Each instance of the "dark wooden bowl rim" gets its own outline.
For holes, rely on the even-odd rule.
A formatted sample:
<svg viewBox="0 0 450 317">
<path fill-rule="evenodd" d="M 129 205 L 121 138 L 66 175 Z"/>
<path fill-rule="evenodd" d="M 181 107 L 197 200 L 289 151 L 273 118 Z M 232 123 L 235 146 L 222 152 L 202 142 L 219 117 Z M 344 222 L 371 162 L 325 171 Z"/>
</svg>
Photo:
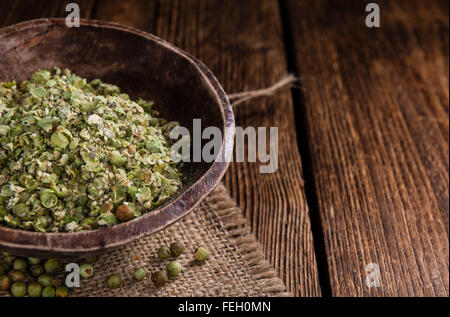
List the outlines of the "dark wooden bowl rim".
<svg viewBox="0 0 450 317">
<path fill-rule="evenodd" d="M 184 189 L 180 195 L 164 206 L 129 222 L 119 224 L 110 228 L 74 233 L 40 233 L 14 229 L 0 225 L 0 249 L 21 255 L 48 257 L 76 257 L 99 253 L 111 248 L 118 247 L 150 234 L 160 231 L 188 214 L 198 203 L 212 191 L 222 178 L 229 164 L 225 158 L 232 156 L 235 125 L 233 111 L 226 94 L 211 71 L 201 62 L 189 54 L 167 42 L 149 33 L 130 27 L 111 22 L 81 19 L 80 25 L 108 29 L 114 29 L 128 32 L 159 44 L 181 56 L 194 65 L 211 89 L 220 106 L 224 124 L 222 128 L 223 135 L 222 146 L 219 157 L 223 158 L 221 162 L 214 162 L 202 177 L 190 186 Z M 6 35 L 44 25 L 52 26 L 65 23 L 65 18 L 50 18 L 33 20 L 24 22 L 0 29 L 0 39 Z"/>
</svg>

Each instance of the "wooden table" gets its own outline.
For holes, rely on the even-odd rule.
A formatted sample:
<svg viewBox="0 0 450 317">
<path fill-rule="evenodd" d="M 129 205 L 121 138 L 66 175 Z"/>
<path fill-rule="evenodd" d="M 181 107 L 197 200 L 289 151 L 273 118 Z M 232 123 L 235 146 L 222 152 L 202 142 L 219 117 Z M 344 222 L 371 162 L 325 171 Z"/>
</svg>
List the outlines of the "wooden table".
<svg viewBox="0 0 450 317">
<path fill-rule="evenodd" d="M 237 125 L 242 126 L 279 127 L 279 170 L 273 174 L 260 175 L 257 163 L 232 163 L 225 179 L 226 185 L 240 206 L 272 265 L 277 269 L 290 291 L 299 296 L 449 296 L 449 37 L 448 1 L 380 1 L 381 28 L 366 28 L 365 1 L 228 0 L 102 1 L 78 1 L 82 17 L 114 21 L 153 33 L 197 56 L 212 70 L 229 93 L 268 86 L 290 71 L 300 77 L 300 89 L 282 91 L 272 98 L 261 98 L 236 107 Z M 29 19 L 67 15 L 64 1 L 0 1 L 0 25 L 5 26 Z M 380 287 L 366 287 L 366 276 L 373 270 L 368 263 L 379 265 L 381 276 Z"/>
</svg>

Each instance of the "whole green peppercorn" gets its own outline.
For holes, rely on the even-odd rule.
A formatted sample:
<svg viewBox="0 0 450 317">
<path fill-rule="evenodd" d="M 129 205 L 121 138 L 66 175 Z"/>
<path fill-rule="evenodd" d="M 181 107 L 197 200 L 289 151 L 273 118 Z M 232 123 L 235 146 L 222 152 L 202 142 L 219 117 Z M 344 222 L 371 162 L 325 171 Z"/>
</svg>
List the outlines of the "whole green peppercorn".
<svg viewBox="0 0 450 317">
<path fill-rule="evenodd" d="M 11 255 L 7 253 L 5 253 L 3 254 L 4 258 L 4 262 L 9 265 L 12 265 L 14 261 L 16 258 L 16 256 Z"/>
<path fill-rule="evenodd" d="M 162 271 L 158 271 L 152 274 L 152 280 L 155 285 L 155 286 L 160 287 L 164 285 L 168 282 L 168 277 L 166 272 Z"/>
<path fill-rule="evenodd" d="M 7 272 L 10 270 L 10 266 L 6 264 L 2 263 L 0 263 L 0 275 L 4 275 L 8 273 Z"/>
<path fill-rule="evenodd" d="M 119 275 L 115 274 L 112 274 L 107 280 L 107 286 L 111 289 L 115 289 L 120 287 L 121 283 L 121 277 Z"/>
<path fill-rule="evenodd" d="M 42 292 L 41 296 L 44 297 L 55 297 L 55 288 L 51 286 L 46 286 L 42 291 Z"/>
<path fill-rule="evenodd" d="M 158 251 L 157 255 L 159 259 L 163 260 L 171 257 L 171 252 L 170 248 L 166 246 L 162 246 Z"/>
<path fill-rule="evenodd" d="M 58 260 L 54 259 L 48 259 L 44 264 L 44 268 L 47 274 L 52 275 L 54 275 L 58 273 L 59 268 L 59 264 Z"/>
<path fill-rule="evenodd" d="M 129 221 L 133 219 L 135 215 L 135 212 L 132 206 L 126 205 L 121 205 L 116 208 L 116 218 L 123 222 Z"/>
<path fill-rule="evenodd" d="M 175 242 L 170 245 L 170 249 L 172 256 L 177 257 L 181 255 L 184 251 L 184 246 L 179 242 Z"/>
<path fill-rule="evenodd" d="M 16 282 L 12 284 L 10 290 L 11 294 L 15 297 L 22 297 L 26 295 L 27 291 L 27 287 L 25 283 L 21 282 Z"/>
<path fill-rule="evenodd" d="M 140 281 L 144 279 L 146 275 L 146 271 L 142 268 L 138 268 L 134 273 L 134 278 L 138 281 Z"/>
<path fill-rule="evenodd" d="M 18 282 L 23 281 L 25 277 L 23 273 L 19 271 L 15 271 L 13 270 L 8 273 L 8 276 L 12 282 Z"/>
<path fill-rule="evenodd" d="M 40 276 L 44 273 L 44 269 L 42 265 L 40 264 L 33 264 L 35 265 L 31 265 L 29 269 L 30 274 L 34 277 L 36 277 Z"/>
<path fill-rule="evenodd" d="M 59 286 L 61 287 L 57 287 L 55 293 L 56 297 L 68 297 L 69 293 L 69 289 L 68 288 L 64 286 Z"/>
<path fill-rule="evenodd" d="M 41 284 L 37 283 L 38 282 L 34 282 L 29 284 L 27 289 L 29 297 L 40 297 L 42 292 L 42 288 Z"/>
<path fill-rule="evenodd" d="M 209 257 L 209 253 L 207 249 L 203 247 L 200 247 L 196 249 L 194 253 L 194 257 L 197 261 L 202 262 L 204 262 Z"/>
<path fill-rule="evenodd" d="M 80 276 L 83 278 L 88 278 L 92 276 L 94 272 L 92 265 L 85 263 L 80 265 Z"/>
<path fill-rule="evenodd" d="M 166 267 L 167 273 L 169 276 L 174 277 L 175 277 L 180 274 L 182 269 L 181 264 L 177 261 L 171 261 Z"/>
<path fill-rule="evenodd" d="M 32 265 L 40 264 L 41 263 L 41 259 L 40 258 L 28 257 L 27 259 L 29 264 Z"/>
<path fill-rule="evenodd" d="M 43 287 L 52 286 L 53 284 L 53 280 L 49 275 L 45 274 L 44 274 L 40 276 L 39 276 L 37 280 Z"/>
<path fill-rule="evenodd" d="M 24 259 L 20 258 L 17 258 L 13 263 L 13 269 L 20 272 L 25 273 L 27 269 L 27 263 Z"/>
<path fill-rule="evenodd" d="M 0 278 L 0 291 L 5 291 L 9 289 L 11 282 L 10 278 L 4 275 L 1 275 Z"/>
</svg>

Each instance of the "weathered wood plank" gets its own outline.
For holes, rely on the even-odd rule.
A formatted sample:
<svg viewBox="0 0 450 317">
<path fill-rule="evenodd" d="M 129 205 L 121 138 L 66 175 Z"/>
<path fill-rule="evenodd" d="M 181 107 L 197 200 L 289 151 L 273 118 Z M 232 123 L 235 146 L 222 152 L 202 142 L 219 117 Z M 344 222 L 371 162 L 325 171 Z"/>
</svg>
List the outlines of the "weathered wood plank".
<svg viewBox="0 0 450 317">
<path fill-rule="evenodd" d="M 365 25 L 365 1 L 302 1 L 288 0 L 282 2 L 292 30 L 292 44 L 296 67 L 302 79 L 305 119 L 307 125 L 315 187 L 324 234 L 333 295 L 340 296 L 449 296 L 449 238 L 448 234 L 449 200 L 449 152 L 448 1 L 382 1 L 381 6 L 381 27 L 369 29 Z M 365 269 L 368 263 L 377 263 L 381 270 L 381 287 L 369 289 L 365 283 L 366 274 Z"/>
<path fill-rule="evenodd" d="M 278 3 L 272 0 L 262 1 L 127 1 L 117 1 L 99 1 L 96 18 L 110 20 L 137 27 L 156 34 L 193 54 L 204 62 L 217 76 L 228 92 L 238 92 L 243 90 L 268 86 L 284 75 L 287 70 Z M 257 237 L 262 244 L 266 255 L 285 281 L 290 291 L 297 295 L 318 296 L 320 292 L 312 235 L 302 180 L 302 168 L 297 146 L 292 99 L 289 91 L 284 91 L 274 98 L 260 99 L 241 105 L 236 111 L 237 123 L 241 126 L 267 127 L 274 126 L 279 127 L 279 169 L 276 173 L 263 175 L 259 173 L 259 163 L 232 163 L 225 179 L 226 185 L 238 202 Z"/>
</svg>

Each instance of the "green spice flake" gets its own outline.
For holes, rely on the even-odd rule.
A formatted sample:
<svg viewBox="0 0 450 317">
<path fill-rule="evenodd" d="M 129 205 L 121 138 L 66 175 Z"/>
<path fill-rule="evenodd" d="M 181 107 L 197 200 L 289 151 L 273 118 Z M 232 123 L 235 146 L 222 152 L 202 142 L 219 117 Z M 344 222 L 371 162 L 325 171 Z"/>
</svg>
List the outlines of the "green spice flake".
<svg viewBox="0 0 450 317">
<path fill-rule="evenodd" d="M 46 98 L 48 95 L 48 91 L 45 89 L 41 87 L 38 87 L 34 88 L 30 88 L 29 91 L 33 96 L 37 97 Z"/>
<path fill-rule="evenodd" d="M 0 83 L 0 225 L 26 230 L 41 232 L 74 232 L 98 229 L 136 218 L 160 205 L 172 197 L 182 185 L 181 165 L 170 158 L 171 141 L 167 138 L 168 132 L 178 124 L 158 118 L 156 112 L 152 110 L 153 102 L 143 100 L 133 101 L 116 86 L 104 83 L 97 79 L 90 82 L 65 70 L 56 69 L 53 73 L 47 70 L 41 70 L 34 73 L 29 80 L 20 83 L 12 82 Z"/>
</svg>

